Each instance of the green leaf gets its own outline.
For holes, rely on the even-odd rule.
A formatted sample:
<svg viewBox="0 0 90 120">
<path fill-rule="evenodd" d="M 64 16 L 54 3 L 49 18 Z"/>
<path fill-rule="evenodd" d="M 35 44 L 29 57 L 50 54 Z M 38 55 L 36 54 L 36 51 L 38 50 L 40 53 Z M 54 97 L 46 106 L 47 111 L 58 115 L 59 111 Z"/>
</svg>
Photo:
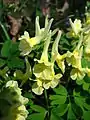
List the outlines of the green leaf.
<svg viewBox="0 0 90 120">
<path fill-rule="evenodd" d="M 57 116 L 53 111 L 51 113 L 50 120 L 62 120 L 61 117 Z"/>
<path fill-rule="evenodd" d="M 86 94 L 82 96 L 80 92 L 75 92 L 74 90 L 74 100 L 77 105 L 84 111 L 84 109 L 90 110 L 90 103 L 87 102 L 90 101 L 90 99 L 87 99 L 90 97 L 87 97 L 87 95 L 88 94 Z M 85 96 L 85 95 L 86 95 L 86 96 Z"/>
<path fill-rule="evenodd" d="M 72 105 L 70 104 L 69 103 L 69 107 L 67 116 L 68 120 L 76 120 L 76 117 L 72 109 Z"/>
<path fill-rule="evenodd" d="M 64 104 L 67 98 L 67 91 L 65 87 L 61 85 L 59 87 L 54 89 L 54 93 L 55 91 L 56 95 L 50 95 L 49 99 L 51 100 L 51 105 L 60 104 Z"/>
<path fill-rule="evenodd" d="M 83 111 L 82 110 L 77 104 L 73 103 L 72 105 L 72 109 L 76 116 L 80 118 L 83 114 Z"/>
<path fill-rule="evenodd" d="M 90 62 L 84 58 L 82 58 L 81 61 L 82 67 L 85 68 L 87 67 L 90 68 Z"/>
<path fill-rule="evenodd" d="M 31 107 L 30 105 L 31 109 L 35 111 L 36 112 L 38 113 L 34 113 L 30 115 L 29 115 L 27 119 L 30 120 L 37 120 L 38 117 L 39 119 L 40 120 L 44 120 L 45 117 L 47 112 L 45 109 L 45 108 L 42 107 L 37 105 L 31 105 Z"/>
<path fill-rule="evenodd" d="M 42 107 L 38 105 L 34 105 L 30 106 L 34 111 L 44 113 L 46 112 L 45 108 Z"/>
<path fill-rule="evenodd" d="M 59 87 L 54 89 L 54 92 L 57 94 L 67 96 L 67 91 L 65 87 L 61 85 L 59 85 Z"/>
<path fill-rule="evenodd" d="M 73 92 L 74 96 L 75 103 L 83 109 L 83 106 L 85 102 L 85 98 L 82 96 L 80 96 L 80 92 L 74 92 L 76 91 Z"/>
<path fill-rule="evenodd" d="M 88 91 L 90 84 L 85 82 L 83 84 L 83 89 Z"/>
<path fill-rule="evenodd" d="M 21 59 L 17 57 L 13 57 L 13 58 L 7 61 L 8 67 L 12 69 L 13 67 L 13 69 L 16 68 L 24 68 L 24 61 Z"/>
<path fill-rule="evenodd" d="M 1 55 L 4 57 L 8 57 L 10 53 L 10 51 L 11 41 L 6 41 L 3 46 L 1 50 Z"/>
<path fill-rule="evenodd" d="M 90 111 L 84 111 L 84 112 L 83 116 L 84 120 L 90 120 Z"/>
<path fill-rule="evenodd" d="M 18 50 L 18 43 L 13 43 L 13 42 L 9 40 L 5 42 L 1 50 L 1 54 L 3 57 L 7 57 L 16 56 L 19 51 Z"/>
<path fill-rule="evenodd" d="M 90 83 L 90 77 L 88 77 L 87 74 L 84 78 L 84 80 L 86 83 Z"/>
<path fill-rule="evenodd" d="M 62 116 L 67 112 L 68 108 L 68 104 L 63 104 L 59 105 L 56 107 L 52 109 L 52 112 L 56 115 L 60 117 L 61 116 Z"/>
<path fill-rule="evenodd" d="M 76 80 L 76 82 L 78 85 L 82 85 L 84 82 L 84 80 Z"/>
<path fill-rule="evenodd" d="M 49 98 L 51 101 L 51 105 L 64 104 L 66 100 L 66 96 L 60 95 L 50 95 L 50 98 Z"/>
<path fill-rule="evenodd" d="M 6 62 L 6 61 L 0 58 L 0 67 L 4 66 Z"/>
<path fill-rule="evenodd" d="M 34 113 L 30 115 L 29 115 L 27 119 L 28 120 L 35 120 L 39 119 L 40 120 L 44 120 L 45 116 L 43 113 Z"/>
<path fill-rule="evenodd" d="M 17 55 L 18 49 L 18 43 L 16 41 L 15 43 L 11 42 L 10 50 L 10 54 L 13 56 Z"/>
<path fill-rule="evenodd" d="M 4 79 L 8 80 L 9 78 L 9 76 L 7 76 L 7 71 L 8 73 L 9 69 L 7 66 L 5 67 L 1 70 L 0 71 L 0 77 L 1 75 Z"/>
</svg>

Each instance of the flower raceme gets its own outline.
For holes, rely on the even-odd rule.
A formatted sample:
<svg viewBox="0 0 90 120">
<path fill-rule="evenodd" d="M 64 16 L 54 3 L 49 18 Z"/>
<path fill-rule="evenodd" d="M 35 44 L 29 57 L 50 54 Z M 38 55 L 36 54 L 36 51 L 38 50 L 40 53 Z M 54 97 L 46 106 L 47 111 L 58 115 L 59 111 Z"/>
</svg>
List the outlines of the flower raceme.
<svg viewBox="0 0 90 120">
<path fill-rule="evenodd" d="M 87 68 L 89 67 L 83 68 L 82 65 L 81 61 L 84 55 L 85 58 L 85 53 L 88 57 L 90 53 L 89 40 L 90 37 L 89 32 L 87 34 L 84 32 L 86 28 L 84 29 L 83 30 L 81 22 L 79 19 L 75 19 L 75 20 L 73 23 L 71 19 L 69 20 L 71 25 L 71 29 L 70 30 L 67 34 L 72 36 L 68 36 L 73 38 L 78 37 L 77 45 L 73 52 L 68 51 L 62 55 L 59 53 L 58 48 L 59 41 L 61 37 L 62 32 L 59 29 L 58 34 L 54 42 L 53 43 L 50 55 L 50 61 L 48 58 L 48 51 L 50 44 L 51 39 L 53 35 L 57 32 L 57 29 L 53 31 L 51 30 L 50 29 L 53 20 L 52 18 L 49 22 L 46 16 L 45 25 L 45 27 L 44 28 L 40 28 L 39 21 L 39 17 L 36 18 L 35 28 L 36 28 L 34 37 L 30 38 L 29 33 L 25 31 L 23 37 L 22 35 L 20 39 L 19 37 L 20 42 L 19 47 L 20 52 L 21 50 L 21 55 L 25 56 L 26 55 L 30 54 L 31 51 L 35 49 L 33 48 L 42 41 L 43 41 L 44 45 L 43 51 L 39 60 L 34 58 L 35 64 L 33 68 L 33 73 L 35 76 L 36 77 L 34 81 L 36 81 L 35 82 L 32 87 L 32 90 L 35 94 L 40 95 L 43 93 L 44 89 L 55 88 L 59 83 L 60 79 L 65 72 L 65 62 L 67 62 L 68 66 L 72 66 L 70 76 L 72 79 L 73 80 L 80 80 L 84 78 L 85 74 L 89 75 L 90 73 L 90 69 Z M 61 69 L 62 75 L 61 73 L 57 74 L 55 70 L 54 71 L 55 63 Z"/>
<path fill-rule="evenodd" d="M 41 95 L 43 92 L 44 88 L 47 89 L 51 88 L 49 87 L 54 88 L 58 85 L 59 81 L 59 79 L 63 76 L 60 74 L 55 74 L 54 69 L 54 62 L 51 61 L 51 63 L 48 59 L 48 48 L 50 43 L 51 37 L 51 31 L 49 35 L 50 36 L 48 36 L 46 41 L 45 42 L 44 47 L 40 60 L 36 60 L 39 62 L 34 66 L 34 71 L 33 69 L 34 74 L 36 77 L 36 83 L 33 85 L 32 90 L 35 94 Z"/>
</svg>

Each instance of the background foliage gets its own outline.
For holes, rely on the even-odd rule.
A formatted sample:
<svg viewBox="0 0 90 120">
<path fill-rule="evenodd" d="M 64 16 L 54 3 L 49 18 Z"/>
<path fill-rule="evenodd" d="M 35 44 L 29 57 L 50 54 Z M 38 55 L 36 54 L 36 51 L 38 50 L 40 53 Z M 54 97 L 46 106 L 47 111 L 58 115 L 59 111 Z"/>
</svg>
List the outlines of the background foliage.
<svg viewBox="0 0 90 120">
<path fill-rule="evenodd" d="M 18 115 L 18 120 L 25 120 L 23 119 L 32 120 L 37 120 L 38 117 L 41 120 L 89 120 L 90 114 L 90 74 L 88 75 L 86 74 L 84 78 L 80 80 L 72 80 L 71 75 L 72 66 L 69 66 L 67 61 L 65 59 L 65 73 L 62 75 L 62 71 L 55 62 L 54 69 L 56 74 L 61 73 L 62 76 L 57 87 L 52 89 L 47 90 L 45 89 L 42 95 L 39 96 L 33 93 L 32 90 L 33 83 L 35 82 L 36 77 L 33 72 L 33 68 L 36 63 L 35 63 L 34 59 L 40 59 L 43 49 L 44 45 L 44 41 L 41 42 L 34 47 L 30 54 L 26 56 L 22 56 L 19 48 L 21 41 L 18 40 L 24 31 L 29 31 L 31 38 L 35 35 L 35 20 L 37 15 L 39 16 L 41 28 L 44 27 L 45 17 L 43 13 L 42 9 L 50 7 L 49 19 L 53 17 L 54 20 L 50 29 L 55 30 L 53 29 L 59 28 L 59 29 L 63 31 L 59 42 L 58 49 L 59 53 L 62 55 L 69 51 L 72 53 L 76 47 L 80 38 L 78 35 L 73 37 L 67 37 L 68 29 L 66 28 L 71 28 L 70 25 L 69 18 L 72 18 L 72 21 L 76 19 L 81 19 L 83 26 L 85 32 L 88 32 L 90 28 L 90 22 L 86 24 L 85 22 L 87 18 L 84 16 L 89 16 L 90 7 L 90 3 L 81 3 L 84 5 L 81 7 L 76 7 L 72 8 L 74 3 L 68 0 L 69 6 L 68 10 L 62 12 L 62 7 L 65 1 L 61 0 L 61 4 L 59 0 L 55 1 L 51 0 L 48 7 L 43 5 L 40 0 L 18 0 L 14 1 L 10 0 L 0 0 L 0 57 L 0 116 L 1 116 L 0 120 L 15 120 Z M 84 57 L 81 60 L 83 68 L 90 68 L 90 61 L 86 59 L 89 55 L 84 56 L 84 52 L 83 54 Z M 53 35 L 50 44 L 48 52 L 49 61 L 51 58 L 51 51 L 55 38 L 56 40 L 56 35 Z M 85 39 L 89 38 L 89 34 L 84 33 Z M 27 101 L 22 103 L 22 99 L 24 99 Z M 15 111 L 13 116 L 11 110 Z M 13 83 L 17 81 L 19 84 Z M 84 43 L 81 45 L 85 47 Z M 12 80 L 11 84 L 9 82 Z M 19 107 L 23 105 L 20 109 Z M 7 118 L 3 118 L 3 116 L 6 117 Z M 20 94 L 17 93 L 20 92 Z M 9 111 L 9 113 L 6 112 Z M 18 111 L 19 108 L 19 113 Z"/>
</svg>

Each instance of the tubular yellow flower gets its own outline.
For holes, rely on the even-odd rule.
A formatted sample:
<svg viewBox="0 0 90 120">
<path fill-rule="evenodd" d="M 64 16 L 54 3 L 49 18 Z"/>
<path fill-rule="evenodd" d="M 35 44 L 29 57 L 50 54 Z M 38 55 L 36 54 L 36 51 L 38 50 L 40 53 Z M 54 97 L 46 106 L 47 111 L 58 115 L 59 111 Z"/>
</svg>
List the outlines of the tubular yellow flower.
<svg viewBox="0 0 90 120">
<path fill-rule="evenodd" d="M 88 68 L 86 68 L 85 71 L 88 76 L 89 78 L 90 76 L 90 69 Z"/>
<path fill-rule="evenodd" d="M 73 68 L 70 75 L 73 80 L 77 80 L 75 79 L 80 80 L 82 80 L 84 78 L 85 74 L 85 72 L 83 68 L 79 69 L 81 68 Z"/>
<path fill-rule="evenodd" d="M 44 44 L 44 47 L 40 60 L 35 59 L 35 61 L 38 61 L 38 63 L 43 63 L 47 66 L 51 64 L 48 60 L 48 48 L 50 43 L 51 37 L 51 30 L 50 33 L 48 35 Z"/>
<path fill-rule="evenodd" d="M 48 35 L 49 34 L 51 25 L 53 21 L 53 20 L 52 18 L 49 22 L 47 17 L 46 16 L 45 24 L 45 28 L 40 28 L 39 22 L 39 18 L 37 15 L 36 20 L 35 29 L 36 27 L 35 36 L 31 38 L 30 39 L 29 33 L 25 31 L 24 34 L 25 35 L 23 35 L 18 39 L 20 40 L 19 49 L 21 51 L 21 55 L 25 56 L 26 55 L 27 55 L 32 51 L 33 47 L 41 42 L 41 40 L 44 41 L 46 40 L 46 38 Z"/>
<path fill-rule="evenodd" d="M 69 20 L 73 31 L 76 35 L 82 30 L 81 26 L 82 27 L 81 21 L 79 19 L 75 19 L 74 24 L 70 18 Z"/>
<path fill-rule="evenodd" d="M 32 90 L 35 94 L 40 95 L 43 93 L 44 89 L 42 85 L 42 81 L 39 79 L 35 80 L 38 81 L 34 83 L 32 87 Z"/>
<path fill-rule="evenodd" d="M 80 80 L 84 78 L 85 74 L 85 70 L 83 69 L 81 65 L 81 61 L 82 57 L 83 47 L 81 47 L 80 50 L 76 49 L 73 51 L 73 53 L 68 52 L 67 54 L 67 58 L 66 58 L 68 65 L 72 65 L 73 68 L 71 72 L 71 78 L 74 80 L 79 79 Z"/>
<path fill-rule="evenodd" d="M 90 13 L 86 13 L 86 23 L 87 25 L 90 24 Z"/>
<path fill-rule="evenodd" d="M 85 57 L 89 60 L 90 60 L 89 56 L 90 58 L 90 31 L 84 38 L 84 42 L 85 50 L 84 48 Z"/>
<path fill-rule="evenodd" d="M 63 73 L 65 72 L 65 62 L 64 64 L 65 59 L 67 56 L 67 54 L 63 54 L 63 55 L 58 54 L 57 58 L 56 59 L 57 64 Z"/>
<path fill-rule="evenodd" d="M 79 19 L 75 19 L 75 21 L 73 23 L 71 19 L 69 19 L 71 27 L 69 30 L 70 31 L 66 34 L 68 38 L 74 37 L 78 37 L 80 32 L 82 31 L 82 25 L 80 20 Z"/>
<path fill-rule="evenodd" d="M 79 68 L 81 68 L 81 62 L 83 51 L 83 47 L 80 46 L 82 46 L 83 36 L 81 33 L 80 39 L 77 46 L 76 47 L 72 53 L 68 51 L 67 52 L 67 58 L 66 58 L 68 65 L 72 65 L 72 67 Z"/>
<path fill-rule="evenodd" d="M 32 50 L 32 49 L 35 45 L 40 43 L 41 38 L 38 36 L 30 38 L 29 33 L 25 31 L 24 34 L 25 35 L 23 35 L 18 39 L 20 40 L 19 49 L 21 51 L 21 55 L 25 55 L 29 54 Z"/>
<path fill-rule="evenodd" d="M 60 55 L 58 51 L 58 45 L 61 35 L 61 31 L 59 31 L 57 37 L 54 42 L 53 44 L 52 51 L 51 55 L 52 53 L 51 60 L 54 64 L 54 61 L 58 62 L 57 63 L 57 64 L 64 74 L 65 70 L 65 66 L 64 61 L 67 55 L 66 54 Z"/>
<path fill-rule="evenodd" d="M 81 57 L 82 53 L 82 49 L 80 50 L 74 50 L 73 53 L 69 52 L 67 52 L 67 58 L 66 58 L 68 65 L 72 65 L 72 67 L 79 68 L 77 67 L 81 68 L 81 59 L 82 55 Z"/>
<path fill-rule="evenodd" d="M 52 88 L 56 87 L 58 85 L 59 81 L 59 79 L 63 76 L 60 74 L 56 74 L 55 76 L 54 68 L 53 67 L 53 63 L 52 66 L 45 66 L 45 68 L 39 71 L 39 69 L 37 68 L 35 69 L 34 67 L 34 74 L 36 77 L 36 82 L 38 82 L 34 84 L 32 88 L 32 91 L 36 94 L 41 95 L 42 94 L 44 89 L 42 88 L 49 89 L 51 87 Z M 35 70 L 38 69 L 38 71 Z"/>
</svg>

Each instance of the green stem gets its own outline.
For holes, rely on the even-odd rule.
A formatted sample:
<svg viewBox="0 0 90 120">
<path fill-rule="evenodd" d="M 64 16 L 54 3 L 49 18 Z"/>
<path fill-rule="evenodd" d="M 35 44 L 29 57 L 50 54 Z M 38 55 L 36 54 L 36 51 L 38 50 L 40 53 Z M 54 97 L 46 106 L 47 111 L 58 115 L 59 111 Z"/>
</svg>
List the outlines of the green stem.
<svg viewBox="0 0 90 120">
<path fill-rule="evenodd" d="M 77 49 L 79 50 L 82 44 L 83 40 L 83 33 L 81 33 L 80 39 L 76 48 Z"/>
<path fill-rule="evenodd" d="M 0 0 L 0 7 L 2 10 L 3 6 L 3 0 Z"/>
<path fill-rule="evenodd" d="M 6 40 L 10 40 L 10 38 L 4 26 L 1 22 L 0 20 L 0 25 L 3 31 L 6 38 Z"/>
<path fill-rule="evenodd" d="M 46 89 L 45 88 L 44 93 L 46 102 L 47 110 L 48 110 L 47 115 L 47 119 L 49 120 L 49 106 L 48 101 L 48 97 Z"/>
</svg>

